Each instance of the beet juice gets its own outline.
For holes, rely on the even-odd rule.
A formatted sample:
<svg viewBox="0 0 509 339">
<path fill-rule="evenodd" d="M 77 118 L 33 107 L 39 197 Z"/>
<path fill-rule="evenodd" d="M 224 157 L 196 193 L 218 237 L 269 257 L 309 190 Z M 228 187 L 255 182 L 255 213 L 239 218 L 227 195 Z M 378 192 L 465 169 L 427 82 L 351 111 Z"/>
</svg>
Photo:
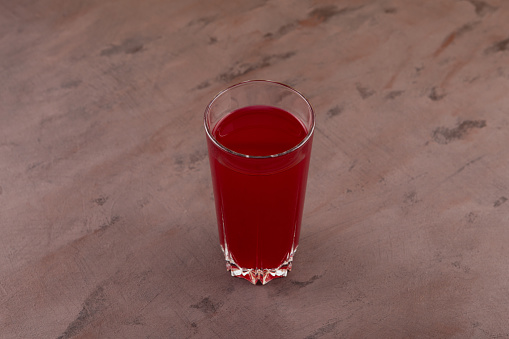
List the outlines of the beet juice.
<svg viewBox="0 0 509 339">
<path fill-rule="evenodd" d="M 227 269 L 235 276 L 244 278 L 255 284 L 259 282 L 263 284 L 277 277 L 284 277 L 291 268 L 293 257 L 298 246 L 313 133 L 315 122 L 313 109 L 309 103 L 299 92 L 284 84 L 263 80 L 251 80 L 234 85 L 219 93 L 207 106 L 204 117 L 219 233 L 220 244 L 225 256 Z"/>
<path fill-rule="evenodd" d="M 236 270 L 254 283 L 257 279 L 263 283 L 278 275 L 286 275 L 286 270 L 290 270 L 292 258 L 298 245 L 311 147 L 311 139 L 292 152 L 268 159 L 275 163 L 270 166 L 263 166 L 268 158 L 255 158 L 279 155 L 297 147 L 309 133 L 306 127 L 293 115 L 279 108 L 258 105 L 241 108 L 230 113 L 218 122 L 212 132 L 216 141 L 227 149 L 251 157 L 244 158 L 226 151 L 214 149 L 215 145 L 209 139 L 209 152 L 216 155 L 211 161 L 220 242 L 231 270 Z M 242 164 L 232 164 L 239 160 Z"/>
</svg>

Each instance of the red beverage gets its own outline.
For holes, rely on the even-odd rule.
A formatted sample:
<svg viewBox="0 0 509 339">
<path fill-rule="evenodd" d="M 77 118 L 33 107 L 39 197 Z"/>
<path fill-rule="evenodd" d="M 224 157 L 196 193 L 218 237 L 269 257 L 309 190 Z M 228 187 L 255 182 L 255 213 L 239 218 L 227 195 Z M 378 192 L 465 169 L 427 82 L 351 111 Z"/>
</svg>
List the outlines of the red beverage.
<svg viewBox="0 0 509 339">
<path fill-rule="evenodd" d="M 286 111 L 276 107 L 256 105 L 240 108 L 224 116 L 212 129 L 211 134 L 223 149 L 208 137 L 208 143 L 220 241 L 232 274 L 244 277 L 254 283 L 259 280 L 264 283 L 276 277 L 286 275 L 286 271 L 291 269 L 291 262 L 298 244 L 312 141 L 312 134 L 306 141 L 309 131 L 301 121 Z"/>
</svg>

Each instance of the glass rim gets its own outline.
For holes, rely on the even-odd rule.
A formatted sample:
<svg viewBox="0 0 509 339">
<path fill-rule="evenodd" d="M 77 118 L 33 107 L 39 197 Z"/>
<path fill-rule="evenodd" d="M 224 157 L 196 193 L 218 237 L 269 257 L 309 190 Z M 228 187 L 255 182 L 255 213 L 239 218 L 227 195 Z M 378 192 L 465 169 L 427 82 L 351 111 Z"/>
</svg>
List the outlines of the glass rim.
<svg viewBox="0 0 509 339">
<path fill-rule="evenodd" d="M 315 113 L 309 101 L 297 90 L 290 86 L 280 82 L 269 80 L 246 80 L 228 87 L 219 92 L 210 102 L 207 106 L 204 113 L 204 124 L 207 136 L 213 143 L 221 149 L 231 154 L 245 158 L 262 159 L 275 158 L 283 156 L 293 152 L 304 146 L 313 134 L 315 127 Z M 211 132 L 208 123 L 208 118 L 211 107 L 218 98 L 231 89 L 250 83 L 269 83 L 285 87 L 303 99 L 306 104 L 311 115 L 311 121 L 312 119 L 311 127 L 304 138 L 295 146 L 283 152 L 275 154 L 261 156 L 244 154 L 230 149 L 218 142 Z"/>
</svg>

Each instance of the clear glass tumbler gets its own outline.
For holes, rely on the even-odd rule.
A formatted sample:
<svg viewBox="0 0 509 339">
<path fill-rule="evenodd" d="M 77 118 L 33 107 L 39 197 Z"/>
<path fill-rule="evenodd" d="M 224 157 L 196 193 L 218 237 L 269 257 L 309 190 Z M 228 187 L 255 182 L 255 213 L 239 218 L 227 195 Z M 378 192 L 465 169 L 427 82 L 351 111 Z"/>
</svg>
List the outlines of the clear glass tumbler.
<svg viewBox="0 0 509 339">
<path fill-rule="evenodd" d="M 264 80 L 251 80 L 234 85 L 219 93 L 206 108 L 204 118 L 215 201 L 220 244 L 225 256 L 227 268 L 233 276 L 242 277 L 255 284 L 259 282 L 264 284 L 275 278 L 286 276 L 292 265 L 292 260 L 298 245 L 315 121 L 313 109 L 307 100 L 293 88 L 280 83 Z"/>
</svg>

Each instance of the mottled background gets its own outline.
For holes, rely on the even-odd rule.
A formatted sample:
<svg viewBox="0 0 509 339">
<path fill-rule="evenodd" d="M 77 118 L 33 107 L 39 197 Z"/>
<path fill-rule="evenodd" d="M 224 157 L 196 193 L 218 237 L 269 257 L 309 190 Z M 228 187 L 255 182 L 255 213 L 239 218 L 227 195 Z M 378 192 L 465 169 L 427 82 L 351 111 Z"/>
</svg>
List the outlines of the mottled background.
<svg viewBox="0 0 509 339">
<path fill-rule="evenodd" d="M 502 0 L 446 0 L 414 1 L 392 0 L 299 1 L 97 0 L 0 0 L 0 338 L 238 338 L 243 337 L 336 338 L 484 338 L 509 337 L 509 119 L 509 2 Z M 306 95 L 316 110 L 317 122 L 300 246 L 290 275 L 257 287 L 227 274 L 218 241 L 202 117 L 205 106 L 218 91 L 241 80 L 266 78 L 288 83 Z"/>
</svg>

